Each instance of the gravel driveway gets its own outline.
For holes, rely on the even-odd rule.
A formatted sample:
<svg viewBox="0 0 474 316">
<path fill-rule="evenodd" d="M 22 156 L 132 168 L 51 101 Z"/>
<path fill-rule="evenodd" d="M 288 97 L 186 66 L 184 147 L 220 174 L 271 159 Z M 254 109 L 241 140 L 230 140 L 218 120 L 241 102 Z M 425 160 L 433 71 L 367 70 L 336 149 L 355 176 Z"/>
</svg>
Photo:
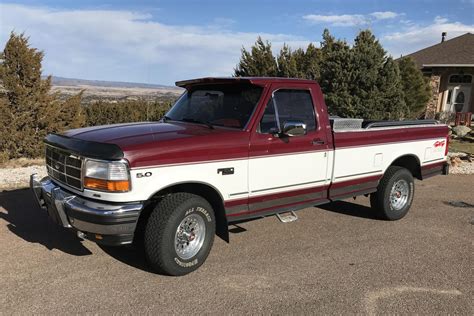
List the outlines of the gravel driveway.
<svg viewBox="0 0 474 316">
<path fill-rule="evenodd" d="M 421 182 L 417 181 L 414 203 L 410 212 L 402 221 L 390 222 L 377 220 L 369 208 L 367 198 L 358 198 L 300 211 L 296 222 L 282 224 L 274 216 L 229 227 L 232 241 L 228 244 L 217 238 L 208 260 L 198 271 L 180 278 L 160 276 L 149 272 L 141 255 L 130 248 L 100 247 L 90 241 L 81 241 L 71 232 L 55 226 L 35 205 L 30 190 L 17 190 L 0 193 L 0 255 L 2 266 L 0 273 L 2 293 L 0 297 L 0 314 L 73 314 L 77 313 L 220 314 L 429 314 L 454 314 L 473 315 L 474 287 L 473 270 L 474 176 L 450 176 L 437 177 Z"/>
<path fill-rule="evenodd" d="M 34 166 L 23 167 L 17 168 L 0 168 L 0 190 L 5 189 L 25 188 L 29 186 L 29 180 L 31 174 L 36 173 L 42 177 L 46 176 L 47 174 L 45 165 L 36 165 Z"/>
</svg>

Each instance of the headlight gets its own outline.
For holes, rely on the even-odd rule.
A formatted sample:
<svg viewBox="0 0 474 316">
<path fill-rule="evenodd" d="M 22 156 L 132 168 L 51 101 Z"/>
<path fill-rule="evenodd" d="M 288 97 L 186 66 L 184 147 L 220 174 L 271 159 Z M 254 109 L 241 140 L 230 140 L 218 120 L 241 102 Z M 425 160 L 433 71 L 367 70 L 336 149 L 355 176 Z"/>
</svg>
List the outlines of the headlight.
<svg viewBox="0 0 474 316">
<path fill-rule="evenodd" d="M 86 160 L 85 166 L 84 187 L 86 188 L 114 192 L 125 192 L 130 190 L 129 172 L 126 163 L 122 162 L 111 162 L 92 160 Z"/>
</svg>

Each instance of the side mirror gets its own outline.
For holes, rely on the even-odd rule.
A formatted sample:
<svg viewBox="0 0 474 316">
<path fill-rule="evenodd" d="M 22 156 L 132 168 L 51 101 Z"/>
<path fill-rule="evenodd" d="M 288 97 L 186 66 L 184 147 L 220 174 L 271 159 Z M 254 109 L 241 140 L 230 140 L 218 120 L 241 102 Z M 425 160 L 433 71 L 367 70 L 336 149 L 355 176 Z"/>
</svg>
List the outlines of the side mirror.
<svg viewBox="0 0 474 316">
<path fill-rule="evenodd" d="M 283 129 L 282 134 L 292 137 L 293 136 L 299 136 L 306 135 L 307 131 L 307 127 L 305 123 L 302 121 L 293 120 L 295 121 L 285 121 L 283 125 Z"/>
</svg>

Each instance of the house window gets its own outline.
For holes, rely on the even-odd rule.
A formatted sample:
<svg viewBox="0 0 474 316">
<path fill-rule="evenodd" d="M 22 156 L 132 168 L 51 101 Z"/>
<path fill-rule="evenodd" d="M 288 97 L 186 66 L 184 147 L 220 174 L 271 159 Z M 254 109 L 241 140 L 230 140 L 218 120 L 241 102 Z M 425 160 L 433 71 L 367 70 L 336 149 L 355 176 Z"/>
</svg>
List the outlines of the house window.
<svg viewBox="0 0 474 316">
<path fill-rule="evenodd" d="M 449 79 L 449 83 L 472 83 L 472 75 L 467 75 L 457 74 L 455 75 L 451 75 Z"/>
</svg>

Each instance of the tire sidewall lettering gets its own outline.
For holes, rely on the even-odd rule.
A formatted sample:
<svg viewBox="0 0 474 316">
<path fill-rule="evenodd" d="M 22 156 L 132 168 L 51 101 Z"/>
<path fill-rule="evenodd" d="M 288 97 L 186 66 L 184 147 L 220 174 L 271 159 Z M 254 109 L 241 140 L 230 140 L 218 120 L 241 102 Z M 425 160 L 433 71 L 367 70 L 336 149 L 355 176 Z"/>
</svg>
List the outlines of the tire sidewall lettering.
<svg viewBox="0 0 474 316">
<path fill-rule="evenodd" d="M 199 262 L 198 258 L 196 258 L 188 262 L 182 261 L 179 258 L 175 257 L 174 256 L 174 260 L 180 267 L 187 268 L 197 265 Z"/>
<path fill-rule="evenodd" d="M 197 207 L 193 207 L 187 210 L 185 213 L 184 217 L 185 217 L 192 213 L 196 212 L 200 212 L 208 222 L 212 222 L 212 219 L 209 213 L 205 208 L 199 206 Z"/>
</svg>

